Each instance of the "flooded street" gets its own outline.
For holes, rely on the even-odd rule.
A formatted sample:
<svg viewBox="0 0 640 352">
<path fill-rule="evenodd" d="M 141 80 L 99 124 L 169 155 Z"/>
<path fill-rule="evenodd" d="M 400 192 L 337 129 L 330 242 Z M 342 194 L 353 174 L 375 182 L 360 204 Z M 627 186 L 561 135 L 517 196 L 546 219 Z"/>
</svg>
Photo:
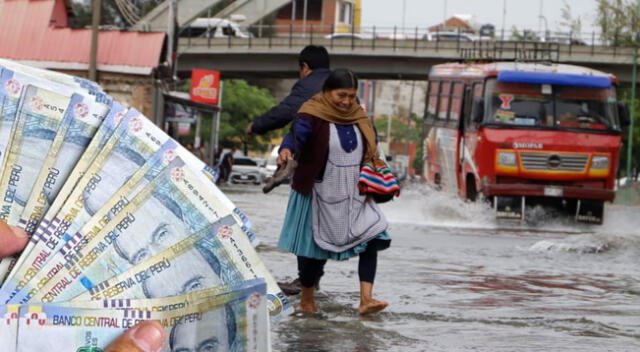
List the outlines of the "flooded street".
<svg viewBox="0 0 640 352">
<path fill-rule="evenodd" d="M 344 262 L 328 261 L 318 294 L 318 304 L 322 312 L 314 317 L 293 315 L 272 326 L 273 351 L 399 351 L 640 351 L 640 207 L 607 205 L 604 226 L 577 225 L 570 221 L 546 218 L 541 210 L 531 223 L 497 223 L 487 205 L 466 203 L 454 197 L 412 186 L 393 202 L 383 205 L 393 240 L 390 248 L 380 253 L 374 296 L 390 303 L 388 309 L 374 316 L 360 317 L 356 312 L 359 296 L 356 258 Z M 279 282 L 297 277 L 296 257 L 276 248 L 288 197 L 288 187 L 283 186 L 264 196 L 259 188 L 251 186 L 230 186 L 222 189 L 250 218 L 261 242 L 258 251 Z M 291 296 L 292 303 L 297 306 L 299 298 Z"/>
</svg>

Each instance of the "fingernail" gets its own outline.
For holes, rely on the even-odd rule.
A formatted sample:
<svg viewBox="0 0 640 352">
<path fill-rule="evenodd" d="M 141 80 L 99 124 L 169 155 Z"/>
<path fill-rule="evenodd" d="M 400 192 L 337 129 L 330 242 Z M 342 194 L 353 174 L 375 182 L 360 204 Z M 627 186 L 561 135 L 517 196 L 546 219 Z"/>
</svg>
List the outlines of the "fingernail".
<svg viewBox="0 0 640 352">
<path fill-rule="evenodd" d="M 135 344 L 142 350 L 146 352 L 156 352 L 160 351 L 164 344 L 165 336 L 165 331 L 159 323 L 154 321 L 147 321 L 141 323 L 134 327 L 131 336 Z"/>
<path fill-rule="evenodd" d="M 15 236 L 21 238 L 28 237 L 28 236 L 25 230 L 19 227 L 15 226 L 10 226 L 10 227 L 12 231 Z"/>
</svg>

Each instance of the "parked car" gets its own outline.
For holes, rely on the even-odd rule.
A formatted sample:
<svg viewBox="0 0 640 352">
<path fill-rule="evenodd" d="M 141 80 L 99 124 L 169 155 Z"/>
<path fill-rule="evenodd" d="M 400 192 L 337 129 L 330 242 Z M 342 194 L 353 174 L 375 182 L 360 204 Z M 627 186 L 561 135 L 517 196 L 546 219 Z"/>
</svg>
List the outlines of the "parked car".
<svg viewBox="0 0 640 352">
<path fill-rule="evenodd" d="M 234 157 L 233 164 L 229 179 L 231 183 L 235 184 L 238 183 L 251 183 L 257 185 L 261 184 L 263 179 L 262 174 L 261 167 L 257 161 L 253 159 L 246 157 Z"/>
<path fill-rule="evenodd" d="M 279 146 L 275 146 L 272 150 L 272 151 L 263 168 L 261 168 L 263 179 L 266 182 L 268 178 L 270 178 L 275 172 L 277 168 L 277 160 L 279 148 Z"/>
<path fill-rule="evenodd" d="M 449 32 L 435 32 L 429 33 L 424 35 L 422 39 L 425 40 L 439 41 L 454 42 L 470 42 L 480 40 L 477 36 L 467 33 Z"/>
<path fill-rule="evenodd" d="M 347 32 L 345 33 L 337 33 L 329 34 L 324 37 L 326 39 L 349 39 L 364 40 L 364 39 L 368 40 L 373 39 L 373 35 L 364 33 L 353 33 Z"/>
<path fill-rule="evenodd" d="M 180 32 L 180 37 L 219 38 L 232 37 L 244 38 L 248 38 L 252 35 L 243 32 L 237 23 L 232 20 L 217 18 L 199 18 L 195 20 Z"/>
<path fill-rule="evenodd" d="M 543 42 L 557 43 L 563 45 L 588 45 L 587 43 L 580 39 L 569 35 L 549 35 L 544 38 Z"/>
</svg>

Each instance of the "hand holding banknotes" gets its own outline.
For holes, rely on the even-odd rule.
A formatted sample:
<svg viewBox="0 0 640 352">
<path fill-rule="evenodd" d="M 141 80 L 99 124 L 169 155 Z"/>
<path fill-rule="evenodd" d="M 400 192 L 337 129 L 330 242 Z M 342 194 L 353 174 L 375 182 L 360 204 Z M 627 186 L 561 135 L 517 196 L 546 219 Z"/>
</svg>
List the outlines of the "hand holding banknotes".
<svg viewBox="0 0 640 352">
<path fill-rule="evenodd" d="M 164 330 L 158 322 L 154 321 L 144 321 L 129 329 L 115 340 L 104 352 L 153 352 L 160 351 L 166 338 Z M 28 238 L 25 232 L 21 228 L 10 226 L 3 222 L 0 222 L 0 259 L 14 254 L 21 251 L 27 244 Z"/>
<path fill-rule="evenodd" d="M 28 238 L 25 231 L 17 227 L 7 225 L 5 222 L 0 221 L 0 259 L 6 257 L 10 256 L 19 252 L 25 247 L 28 242 Z"/>
</svg>

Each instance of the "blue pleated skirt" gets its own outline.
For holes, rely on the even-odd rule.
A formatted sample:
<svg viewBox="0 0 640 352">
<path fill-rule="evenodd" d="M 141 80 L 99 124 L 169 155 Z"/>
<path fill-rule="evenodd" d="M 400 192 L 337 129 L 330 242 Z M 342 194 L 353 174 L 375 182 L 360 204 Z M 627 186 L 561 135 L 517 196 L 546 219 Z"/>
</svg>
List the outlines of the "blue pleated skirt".
<svg viewBox="0 0 640 352">
<path fill-rule="evenodd" d="M 359 244 L 352 248 L 338 253 L 325 250 L 319 247 L 313 239 L 312 224 L 312 207 L 311 196 L 306 196 L 291 189 L 286 215 L 278 244 L 279 248 L 293 253 L 298 256 L 320 259 L 346 260 L 359 254 L 365 251 L 368 245 L 375 245 L 378 250 L 384 250 L 390 246 L 391 239 L 386 231 L 366 242 Z"/>
</svg>

